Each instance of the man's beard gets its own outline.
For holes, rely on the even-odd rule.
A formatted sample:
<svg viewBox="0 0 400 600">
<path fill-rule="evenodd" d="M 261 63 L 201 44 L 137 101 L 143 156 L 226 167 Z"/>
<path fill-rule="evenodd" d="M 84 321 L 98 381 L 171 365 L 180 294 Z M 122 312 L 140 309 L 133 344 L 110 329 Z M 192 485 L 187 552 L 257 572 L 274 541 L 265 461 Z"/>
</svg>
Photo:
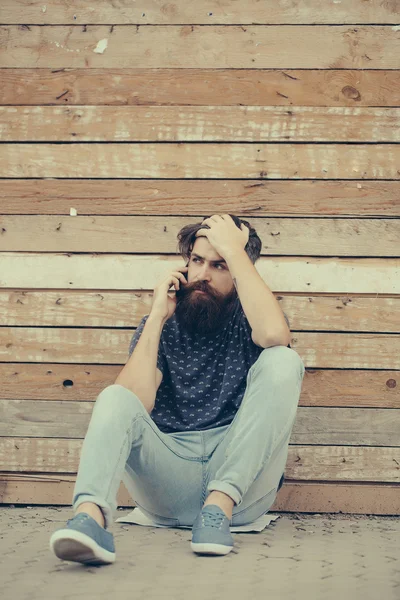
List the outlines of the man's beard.
<svg viewBox="0 0 400 600">
<path fill-rule="evenodd" d="M 213 289 L 205 282 L 195 282 L 197 283 L 184 285 L 180 284 L 180 288 L 176 292 L 176 297 L 177 301 L 176 312 L 177 319 L 184 329 L 188 331 L 192 334 L 208 334 L 217 333 L 227 322 L 232 316 L 237 303 L 238 297 L 237 291 L 235 287 L 226 296 Z M 205 290 L 204 294 L 194 290 Z"/>
</svg>

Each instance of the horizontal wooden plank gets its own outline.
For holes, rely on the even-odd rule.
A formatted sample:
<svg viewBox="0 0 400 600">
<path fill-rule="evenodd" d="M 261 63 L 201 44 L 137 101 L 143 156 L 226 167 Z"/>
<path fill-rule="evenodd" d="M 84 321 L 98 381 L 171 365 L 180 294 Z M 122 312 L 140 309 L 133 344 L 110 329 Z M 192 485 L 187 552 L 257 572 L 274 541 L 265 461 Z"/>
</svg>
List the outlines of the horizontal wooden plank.
<svg viewBox="0 0 400 600">
<path fill-rule="evenodd" d="M 10 325 L 43 326 L 106 327 L 137 327 L 143 317 L 151 312 L 153 290 L 145 291 L 102 291 L 101 293 L 70 290 L 64 291 L 0 290 L 0 326 Z M 353 298 L 351 303 L 345 302 L 344 306 L 345 310 L 353 310 Z M 371 317 L 376 314 L 376 307 L 370 306 Z M 391 298 L 386 306 L 391 313 L 390 302 Z M 384 305 L 380 304 L 381 310 L 385 313 Z M 384 298 L 378 300 L 385 302 Z"/>
<path fill-rule="evenodd" d="M 226 180 L 83 180 L 76 179 L 62 180 L 33 180 L 3 179 L 0 188 L 0 205 L 2 214 L 59 214 L 70 215 L 70 208 L 74 207 L 79 215 L 178 215 L 198 215 L 200 206 L 205 216 L 214 214 L 216 204 L 220 212 L 235 214 L 241 217 L 266 216 L 308 216 L 312 217 L 329 215 L 344 216 L 400 216 L 400 181 L 300 181 L 250 180 L 246 181 Z"/>
<path fill-rule="evenodd" d="M 277 142 L 281 141 L 306 142 L 400 142 L 400 108 L 299 107 L 253 106 L 228 107 L 214 106 L 188 107 L 182 106 L 158 107 L 130 106 L 124 107 L 102 106 L 55 107 L 47 106 L 0 107 L 0 137 L 1 141 L 56 142 L 62 141 L 131 142 L 139 141 L 152 142 L 200 141 L 251 142 Z"/>
<path fill-rule="evenodd" d="M 304 482 L 298 482 L 286 479 L 275 501 L 270 510 L 271 513 L 280 512 L 331 513 L 373 514 L 380 515 L 399 515 L 399 486 L 395 484 L 342 483 Z M 70 475 L 0 473 L 0 502 L 4 504 L 45 505 L 71 506 L 76 476 Z M 132 507 L 136 506 L 122 481 L 117 494 L 117 507 Z"/>
<path fill-rule="evenodd" d="M 179 69 L 179 77 L 175 69 L 118 68 L 108 69 L 96 68 L 86 69 L 7 68 L 0 71 L 0 105 L 153 105 L 224 106 L 233 105 L 335 106 L 400 107 L 400 70 L 344 70 L 340 69 L 316 70 L 222 69 Z"/>
<path fill-rule="evenodd" d="M 295 28 L 296 44 L 293 43 L 294 30 L 291 25 L 265 26 L 260 25 L 216 26 L 204 27 L 200 25 L 141 25 L 111 26 L 85 25 L 79 26 L 4 25 L 0 27 L 0 67 L 15 68 L 116 68 L 131 68 L 133 63 L 143 68 L 240 68 L 363 69 L 400 69 L 400 30 L 391 26 L 314 26 L 300 25 Z"/>
<path fill-rule="evenodd" d="M 297 413 L 290 440 L 290 444 L 357 446 L 383 446 L 400 447 L 400 410 L 369 408 L 358 408 L 298 407 Z M 89 402 L 29 400 L 0 400 L 0 437 L 15 437 L 83 439 L 88 428 L 94 405 L 94 401 Z"/>
<path fill-rule="evenodd" d="M 114 364 L 125 364 L 128 359 L 128 351 L 133 331 L 94 328 L 80 329 L 68 328 L 46 328 L 0 327 L 0 362 L 36 362 Z M 299 353 L 306 367 L 316 368 L 379 369 L 400 369 L 400 334 L 329 333 L 292 332 L 291 347 Z"/>
<path fill-rule="evenodd" d="M 107 143 L 66 143 L 48 144 L 4 143 L 0 145 L 0 177 L 104 178 L 195 178 L 218 179 L 224 178 L 299 179 L 400 179 L 400 144 L 387 144 L 361 145 L 357 144 L 221 143 Z"/>
<path fill-rule="evenodd" d="M 1 252 L 0 257 L 0 287 L 5 288 L 91 289 L 102 290 L 153 290 L 160 280 L 170 272 L 186 264 L 181 256 L 108 254 L 64 254 L 12 252 Z M 307 260 L 294 257 L 273 257 L 259 257 L 254 266 L 271 289 L 276 292 L 355 294 L 388 294 L 392 295 L 400 293 L 400 259 L 394 258 L 322 258 L 306 257 Z"/>
<path fill-rule="evenodd" d="M 101 216 L 41 216 L 0 216 L 0 251 L 130 253 L 172 253 L 176 251 L 178 233 L 188 222 L 187 217 Z M 256 230 L 262 242 L 261 255 L 316 256 L 389 257 L 399 255 L 400 220 L 388 219 L 319 219 L 258 218 L 254 217 L 250 223 Z M 379 246 L 371 244 L 371 239 L 379 239 Z M 199 216 L 197 220 L 200 224 L 205 216 Z"/>
<path fill-rule="evenodd" d="M 326 23 L 330 24 L 341 23 L 397 23 L 398 14 L 396 1 L 376 1 L 372 3 L 364 0 L 351 0 L 343 4 L 337 2 L 329 5 L 329 11 L 317 0 L 294 0 L 290 2 L 271 0 L 267 0 L 261 3 L 256 0 L 249 0 L 244 4 L 235 2 L 227 3 L 223 6 L 211 6 L 209 2 L 202 1 L 195 3 L 176 0 L 173 5 L 165 5 L 161 2 L 148 3 L 144 0 L 132 2 L 127 0 L 111 3 L 107 0 L 98 0 L 95 4 L 89 0 L 69 0 L 67 4 L 63 2 L 48 2 L 44 5 L 42 0 L 2 0 L 1 23 L 69 24 L 187 24 L 270 24 Z"/>
<path fill-rule="evenodd" d="M 396 483 L 400 481 L 400 449 L 387 447 L 311 446 L 289 445 L 288 459 L 285 470 L 285 475 L 288 479 L 307 480 L 342 481 L 355 481 Z M 0 470 L 9 472 L 76 473 L 78 469 L 80 456 L 83 440 L 73 439 L 27 438 L 9 438 L 2 437 L 0 441 Z"/>
<path fill-rule="evenodd" d="M 94 401 L 104 388 L 114 383 L 121 370 L 120 365 L 67 364 L 42 364 L 0 363 L 0 400 L 8 399 L 32 401 L 41 400 L 71 402 L 79 402 Z M 399 372 L 384 370 L 320 370 L 307 367 L 298 406 L 377 408 L 400 408 L 400 397 Z"/>
<path fill-rule="evenodd" d="M 151 312 L 153 290 L 143 291 L 106 291 L 99 292 L 73 290 L 39 291 L 29 290 L 0 290 L 0 326 L 15 326 L 101 327 L 137 327 L 143 317 Z M 288 317 L 291 329 L 299 331 L 322 331 L 395 333 L 400 331 L 400 297 L 387 297 L 376 295 L 369 297 L 350 295 L 295 295 L 274 293 L 275 297 Z"/>
</svg>

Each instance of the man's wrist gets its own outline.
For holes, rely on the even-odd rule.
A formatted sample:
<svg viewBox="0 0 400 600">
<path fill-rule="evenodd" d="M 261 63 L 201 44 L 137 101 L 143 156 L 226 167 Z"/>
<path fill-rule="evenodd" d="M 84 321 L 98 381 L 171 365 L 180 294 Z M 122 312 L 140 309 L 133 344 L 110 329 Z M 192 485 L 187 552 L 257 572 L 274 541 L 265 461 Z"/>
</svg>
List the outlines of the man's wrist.
<svg viewBox="0 0 400 600">
<path fill-rule="evenodd" d="M 239 248 L 235 248 L 228 250 L 226 253 L 225 251 L 223 256 L 226 261 L 234 259 L 237 256 L 241 256 L 244 254 L 248 255 L 247 254 L 244 248 L 237 247 Z"/>
</svg>

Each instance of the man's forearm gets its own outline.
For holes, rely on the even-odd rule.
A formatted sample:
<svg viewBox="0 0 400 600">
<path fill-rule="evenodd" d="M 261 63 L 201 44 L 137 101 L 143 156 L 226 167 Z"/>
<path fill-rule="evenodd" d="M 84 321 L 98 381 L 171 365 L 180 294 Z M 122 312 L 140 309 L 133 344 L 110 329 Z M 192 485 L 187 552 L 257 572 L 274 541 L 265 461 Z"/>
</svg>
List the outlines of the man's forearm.
<svg viewBox="0 0 400 600">
<path fill-rule="evenodd" d="M 157 390 L 156 387 L 156 373 L 158 349 L 162 331 L 165 322 L 160 318 L 150 315 L 146 322 L 138 342 L 133 352 L 115 381 L 115 384 L 120 384 L 135 393 L 141 401 L 149 414 L 153 409 Z"/>
<path fill-rule="evenodd" d="M 243 309 L 254 335 L 264 347 L 272 342 L 276 344 L 289 345 L 291 340 L 290 330 L 285 320 L 283 311 L 273 293 L 261 277 L 244 249 L 225 255 L 225 259 L 234 282 Z"/>
</svg>

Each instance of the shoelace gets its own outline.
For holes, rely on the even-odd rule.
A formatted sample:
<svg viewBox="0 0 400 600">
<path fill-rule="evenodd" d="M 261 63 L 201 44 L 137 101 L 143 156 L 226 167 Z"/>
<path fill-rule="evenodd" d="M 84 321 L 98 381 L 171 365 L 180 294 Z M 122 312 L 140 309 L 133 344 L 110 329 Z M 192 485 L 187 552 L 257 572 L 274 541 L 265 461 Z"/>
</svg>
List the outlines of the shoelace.
<svg viewBox="0 0 400 600">
<path fill-rule="evenodd" d="M 90 516 L 85 513 L 79 513 L 73 517 L 72 518 L 67 520 L 67 524 L 68 524 L 74 519 L 79 518 L 80 521 L 84 521 L 88 519 Z M 104 528 L 105 531 L 108 529 Z"/>
<path fill-rule="evenodd" d="M 73 520 L 77 518 L 82 521 L 86 520 L 90 517 L 89 516 L 83 513 L 78 513 L 78 515 L 76 515 L 70 519 L 67 520 L 67 524 L 69 523 Z"/>
<path fill-rule="evenodd" d="M 225 517 L 223 514 L 217 513 L 219 514 L 214 514 L 210 512 L 206 511 L 202 513 L 202 521 L 203 525 L 208 526 L 219 529 L 220 528 Z"/>
</svg>

